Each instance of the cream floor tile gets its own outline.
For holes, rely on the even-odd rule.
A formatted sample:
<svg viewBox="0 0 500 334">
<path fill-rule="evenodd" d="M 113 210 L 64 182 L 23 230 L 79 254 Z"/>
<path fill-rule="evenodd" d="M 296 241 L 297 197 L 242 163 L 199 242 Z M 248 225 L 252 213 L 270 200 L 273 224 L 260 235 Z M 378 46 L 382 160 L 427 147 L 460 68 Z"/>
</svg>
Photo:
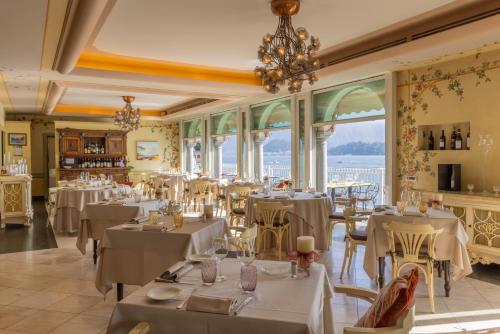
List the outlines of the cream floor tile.
<svg viewBox="0 0 500 334">
<path fill-rule="evenodd" d="M 55 303 L 60 301 L 69 296 L 68 294 L 58 292 L 44 291 L 34 292 L 33 294 L 21 298 L 11 305 L 22 307 L 34 308 L 41 309 L 45 309 L 49 306 Z"/>
<path fill-rule="evenodd" d="M 50 310 L 66 312 L 72 313 L 76 313 L 78 314 L 89 309 L 102 301 L 101 297 L 86 296 L 78 295 L 69 295 L 63 299 L 56 302 L 47 307 L 46 309 Z"/>
<path fill-rule="evenodd" d="M 357 305 L 351 305 L 349 304 L 343 305 L 334 304 L 332 305 L 334 316 L 335 321 L 343 322 L 348 323 L 354 323 L 358 320 Z"/>
<path fill-rule="evenodd" d="M 97 304 L 91 307 L 82 313 L 82 314 L 87 315 L 102 316 L 106 316 L 110 317 L 115 307 L 116 303 L 117 302 L 109 302 L 107 301 L 105 302 L 102 301 Z"/>
<path fill-rule="evenodd" d="M 13 288 L 6 288 L 1 290 L 0 291 L 0 305 L 8 305 L 13 303 L 25 297 L 32 295 L 34 292 L 33 290 L 29 290 Z"/>
<path fill-rule="evenodd" d="M 99 332 L 107 327 L 108 321 L 108 317 L 102 317 L 87 315 L 79 315 L 64 323 L 58 327 L 48 333 L 55 334 L 65 334 L 69 333 L 74 334 L 94 334 Z"/>
<path fill-rule="evenodd" d="M 18 322 L 27 317 L 32 315 L 39 310 L 27 308 L 11 306 L 4 306 L 0 308 L 0 328 L 6 328 L 13 325 Z"/>
<path fill-rule="evenodd" d="M 59 292 L 90 296 L 101 297 L 102 295 L 95 287 L 94 281 L 76 279 L 72 278 L 70 279 L 66 279 L 62 281 L 58 284 L 48 288 L 47 291 L 55 291 Z"/>
<path fill-rule="evenodd" d="M 75 314 L 54 311 L 40 310 L 34 314 L 27 317 L 14 325 L 6 328 L 10 330 L 23 332 L 30 333 L 40 334 L 47 333 L 51 330 L 59 326 L 75 316 Z M 68 334 L 71 332 L 67 332 Z"/>
</svg>

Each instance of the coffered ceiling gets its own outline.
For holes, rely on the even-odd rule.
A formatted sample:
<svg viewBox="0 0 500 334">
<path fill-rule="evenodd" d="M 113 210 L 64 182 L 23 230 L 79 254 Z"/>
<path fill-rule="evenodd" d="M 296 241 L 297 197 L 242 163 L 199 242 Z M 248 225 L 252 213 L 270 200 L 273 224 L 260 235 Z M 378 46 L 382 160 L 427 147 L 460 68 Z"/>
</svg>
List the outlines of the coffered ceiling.
<svg viewBox="0 0 500 334">
<path fill-rule="evenodd" d="M 205 108 L 223 108 L 240 103 L 273 98 L 262 91 L 251 70 L 256 66 L 256 49 L 263 34 L 274 31 L 277 20 L 271 13 L 268 0 L 143 0 L 17 0 L 0 2 L 0 103 L 8 112 L 98 115 L 111 115 L 114 109 L 123 107 L 122 95 L 136 95 L 135 104 L 153 116 L 160 117 L 163 110 L 178 110 L 180 106 L 192 106 L 195 111 Z M 323 54 L 365 36 L 416 21 L 466 5 L 485 0 L 428 0 L 422 1 L 400 0 L 302 0 L 300 13 L 293 19 L 294 26 L 305 26 L 312 35 L 321 37 Z M 320 82 L 314 87 L 321 87 L 383 73 L 447 54 L 453 54 L 498 41 L 500 34 L 499 19 L 497 15 L 447 32 L 368 55 L 323 68 L 320 72 Z M 191 111 L 185 110 L 177 113 L 175 117 L 179 117 Z M 209 102 L 202 105 L 189 102 L 205 100 Z"/>
</svg>

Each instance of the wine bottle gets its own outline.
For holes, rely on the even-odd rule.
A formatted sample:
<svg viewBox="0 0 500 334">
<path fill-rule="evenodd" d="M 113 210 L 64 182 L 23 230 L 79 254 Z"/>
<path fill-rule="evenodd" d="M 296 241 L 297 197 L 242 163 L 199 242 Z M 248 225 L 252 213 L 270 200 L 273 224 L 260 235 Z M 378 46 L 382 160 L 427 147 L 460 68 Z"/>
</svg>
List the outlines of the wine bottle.
<svg viewBox="0 0 500 334">
<path fill-rule="evenodd" d="M 451 137 L 451 143 L 450 148 L 451 150 L 455 150 L 456 148 L 456 142 L 457 136 L 455 130 L 453 130 Z"/>
<path fill-rule="evenodd" d="M 450 182 L 450 190 L 454 191 L 456 190 L 455 179 L 454 169 L 452 167 L 452 170 Z"/>
<path fill-rule="evenodd" d="M 440 138 L 440 142 L 439 144 L 440 150 L 445 150 L 446 148 L 446 139 L 444 131 L 444 130 L 443 128 Z"/>
<path fill-rule="evenodd" d="M 425 131 L 422 131 L 422 149 L 425 149 L 427 144 L 426 136 Z"/>
<path fill-rule="evenodd" d="M 470 150 L 471 145 L 470 132 L 470 127 L 467 133 L 466 140 L 466 149 L 469 150 Z"/>
<path fill-rule="evenodd" d="M 428 150 L 434 150 L 434 139 L 432 130 L 431 129 L 428 141 Z"/>
<path fill-rule="evenodd" d="M 457 136 L 455 144 L 455 149 L 458 150 L 462 150 L 462 140 L 461 131 L 462 130 L 458 129 L 457 134 Z"/>
</svg>

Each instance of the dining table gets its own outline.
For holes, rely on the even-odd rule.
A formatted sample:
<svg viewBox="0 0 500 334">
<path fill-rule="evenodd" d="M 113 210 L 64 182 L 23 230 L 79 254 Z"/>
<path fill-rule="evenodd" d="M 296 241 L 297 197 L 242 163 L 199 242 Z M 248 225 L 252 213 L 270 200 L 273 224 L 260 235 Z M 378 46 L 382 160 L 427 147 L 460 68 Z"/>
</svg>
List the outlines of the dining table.
<svg viewBox="0 0 500 334">
<path fill-rule="evenodd" d="M 146 322 L 150 327 L 150 334 L 166 333 L 189 334 L 195 333 L 240 334 L 334 334 L 334 322 L 332 302 L 333 294 L 329 279 L 324 265 L 313 263 L 310 268 L 310 277 L 301 272 L 295 279 L 289 273 L 282 276 L 269 276 L 262 271 L 263 267 L 282 266 L 284 262 L 256 260 L 252 263 L 257 267 L 257 286 L 253 294 L 244 294 L 239 286 L 241 262 L 233 259 L 226 259 L 221 263 L 226 280 L 208 287 L 201 284 L 201 271 L 198 265 L 181 280 L 192 283 L 186 284 L 151 282 L 134 292 L 115 305 L 107 330 L 107 334 L 127 334 L 138 322 Z M 238 298 L 252 296 L 251 302 L 244 307 L 236 314 L 223 314 L 189 311 L 182 304 L 192 294 L 221 298 Z M 146 296 L 151 289 L 168 286 L 178 287 L 182 290 L 179 296 L 172 300 L 162 301 L 153 301 Z"/>
<path fill-rule="evenodd" d="M 358 187 L 367 187 L 371 185 L 372 184 L 368 182 L 350 181 L 334 181 L 336 182 L 331 182 L 327 184 L 327 189 L 329 190 L 332 200 L 332 204 L 335 211 L 336 209 L 336 194 L 337 190 L 342 189 L 346 189 L 348 198 L 352 198 L 353 196 L 353 188 Z"/>
<path fill-rule="evenodd" d="M 425 214 L 420 213 L 417 207 L 408 207 L 403 215 L 397 213 L 396 209 L 387 207 L 389 208 L 378 212 L 373 212 L 369 218 L 366 229 L 367 235 L 367 240 L 363 268 L 370 278 L 374 279 L 378 277 L 379 286 L 382 287 L 385 282 L 385 258 L 389 251 L 389 246 L 386 232 L 383 225 L 393 221 L 410 224 L 430 224 L 436 229 L 443 229 L 443 231 L 437 235 L 435 242 L 435 252 L 436 260 L 445 262 L 445 288 L 446 296 L 450 295 L 450 277 L 456 281 L 472 273 L 472 269 L 469 256 L 467 249 L 467 245 L 469 238 L 464 227 L 452 211 L 448 209 L 434 208 L 428 208 Z"/>
<path fill-rule="evenodd" d="M 172 231 L 127 229 L 120 225 L 105 230 L 100 245 L 100 253 L 95 283 L 96 288 L 105 295 L 112 287 L 112 283 L 117 283 L 117 291 L 118 301 L 123 297 L 123 284 L 136 285 L 144 285 L 162 273 L 166 268 L 195 254 L 203 254 L 211 248 L 213 239 L 224 235 L 227 231 L 226 219 L 218 218 L 204 219 L 200 217 L 184 217 L 183 226 Z M 162 216 L 161 221 L 167 218 Z"/>
<path fill-rule="evenodd" d="M 161 204 L 159 200 L 153 199 L 142 199 L 138 202 L 133 198 L 126 198 L 122 199 L 109 201 L 104 201 L 93 203 L 87 203 L 80 216 L 81 220 L 76 243 L 77 247 L 83 255 L 86 254 L 86 248 L 89 238 L 93 239 L 94 263 L 96 263 L 97 257 L 97 241 L 101 240 L 105 229 L 128 222 L 133 219 L 142 216 L 148 216 L 150 210 L 158 210 Z"/>
<path fill-rule="evenodd" d="M 73 186 L 67 186 L 63 187 L 58 187 L 56 191 L 56 201 L 55 205 L 56 211 L 54 219 L 54 230 L 58 233 L 73 233 L 77 232 L 80 224 L 80 216 L 87 203 L 97 202 L 111 197 L 112 187 L 108 186 L 79 187 Z"/>
<path fill-rule="evenodd" d="M 249 226 L 254 223 L 256 215 L 254 204 L 261 202 L 280 202 L 285 205 L 293 205 L 293 209 L 288 217 L 291 225 L 286 245 L 288 250 L 292 250 L 294 248 L 293 244 L 298 236 L 307 235 L 314 236 L 315 242 L 315 246 L 317 250 L 327 250 L 329 243 L 327 229 L 330 214 L 332 214 L 332 202 L 331 198 L 320 193 L 296 192 L 292 198 L 286 191 L 273 191 L 268 194 L 262 193 L 256 193 L 248 195 L 246 203 L 246 216 L 245 223 Z"/>
</svg>

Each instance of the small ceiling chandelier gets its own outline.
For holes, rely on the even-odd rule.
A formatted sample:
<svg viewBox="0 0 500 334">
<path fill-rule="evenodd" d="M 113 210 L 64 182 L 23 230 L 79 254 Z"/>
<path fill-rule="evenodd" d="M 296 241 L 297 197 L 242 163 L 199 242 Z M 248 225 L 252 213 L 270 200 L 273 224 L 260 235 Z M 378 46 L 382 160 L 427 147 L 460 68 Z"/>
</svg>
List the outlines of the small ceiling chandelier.
<svg viewBox="0 0 500 334">
<path fill-rule="evenodd" d="M 263 43 L 258 49 L 258 59 L 265 65 L 255 67 L 255 73 L 257 77 L 262 80 L 263 87 L 266 91 L 274 94 L 279 92 L 279 85 L 284 85 L 285 81 L 288 81 L 288 89 L 290 93 L 295 93 L 301 91 L 303 81 L 307 79 L 310 85 L 314 84 L 318 79 L 315 72 L 320 66 L 320 61 L 316 58 L 316 54 L 319 49 L 320 45 L 319 39 L 313 36 L 310 37 L 310 44 L 306 45 L 309 35 L 306 29 L 301 27 L 294 29 L 290 18 L 300 10 L 300 0 L 271 0 L 271 9 L 274 14 L 279 17 L 279 23 L 274 35 L 267 33 L 263 38 Z"/>
<path fill-rule="evenodd" d="M 131 96 L 123 96 L 124 103 L 126 103 L 122 110 L 116 112 L 115 119 L 115 124 L 123 130 L 126 131 L 130 131 L 137 130 L 140 125 L 140 108 L 134 108 L 131 103 L 134 101 L 135 97 Z"/>
</svg>

